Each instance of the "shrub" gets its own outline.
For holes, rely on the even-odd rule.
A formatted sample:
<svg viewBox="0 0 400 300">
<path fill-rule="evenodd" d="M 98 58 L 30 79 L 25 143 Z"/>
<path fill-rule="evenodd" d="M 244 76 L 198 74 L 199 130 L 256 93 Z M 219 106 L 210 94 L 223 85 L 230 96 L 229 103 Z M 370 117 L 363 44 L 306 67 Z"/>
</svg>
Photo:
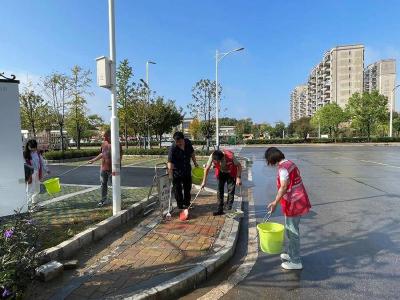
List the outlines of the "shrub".
<svg viewBox="0 0 400 300">
<path fill-rule="evenodd" d="M 35 269 L 38 264 L 37 254 L 39 250 L 38 239 L 39 233 L 38 228 L 35 223 L 31 218 L 30 214 L 23 214 L 16 210 L 14 215 L 3 220 L 0 229 L 0 294 L 1 298 L 21 298 L 24 290 L 29 282 L 35 275 Z"/>
<path fill-rule="evenodd" d="M 97 155 L 100 153 L 100 149 L 85 149 L 83 150 L 68 150 L 63 152 L 59 151 L 51 151 L 44 153 L 44 157 L 49 160 L 59 160 L 76 158 L 87 157 L 92 157 Z"/>
<path fill-rule="evenodd" d="M 303 144 L 310 143 L 314 144 L 327 143 L 335 143 L 335 140 L 331 138 L 311 138 L 306 140 L 302 139 L 296 139 L 273 139 L 267 140 L 263 139 L 253 140 L 248 140 L 244 143 L 248 145 L 265 144 L 265 145 L 272 144 Z M 368 142 L 368 137 L 343 137 L 341 138 L 337 138 L 336 141 L 338 143 L 364 143 Z M 370 142 L 379 143 L 400 142 L 400 137 L 371 137 Z"/>
</svg>

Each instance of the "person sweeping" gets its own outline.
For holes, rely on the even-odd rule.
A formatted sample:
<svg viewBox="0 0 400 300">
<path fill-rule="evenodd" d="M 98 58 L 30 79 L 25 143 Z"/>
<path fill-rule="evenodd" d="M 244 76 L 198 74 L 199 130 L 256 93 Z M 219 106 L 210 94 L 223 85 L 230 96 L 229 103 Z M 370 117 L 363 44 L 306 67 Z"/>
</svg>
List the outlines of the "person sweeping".
<svg viewBox="0 0 400 300">
<path fill-rule="evenodd" d="M 282 210 L 285 217 L 285 232 L 288 240 L 286 252 L 279 255 L 283 261 L 281 267 L 287 270 L 298 270 L 303 268 L 300 255 L 300 235 L 299 226 L 301 218 L 309 212 L 311 205 L 298 168 L 292 161 L 285 159 L 285 155 L 278 149 L 274 147 L 269 147 L 265 153 L 265 158 L 269 166 L 277 166 L 277 185 L 278 191 L 274 201 L 268 204 L 267 208 L 272 214 L 280 202 Z"/>
<path fill-rule="evenodd" d="M 173 136 L 174 142 L 169 149 L 168 160 L 168 172 L 170 180 L 173 185 L 174 193 L 177 205 L 181 212 L 186 211 L 185 215 L 187 216 L 189 207 L 191 203 L 191 191 L 192 187 L 191 166 L 191 159 L 196 167 L 198 166 L 194 149 L 190 140 L 184 137 L 183 132 L 175 132 Z"/>
<path fill-rule="evenodd" d="M 241 180 L 242 167 L 240 163 L 232 152 L 227 150 L 215 150 L 210 156 L 205 168 L 201 190 L 205 187 L 209 170 L 213 164 L 215 168 L 215 174 L 218 180 L 218 191 L 217 195 L 218 201 L 218 209 L 212 214 L 215 216 L 224 214 L 224 197 L 225 183 L 227 186 L 228 193 L 226 209 L 231 211 L 234 200 L 235 190 L 235 185 L 241 185 L 242 181 Z"/>
</svg>

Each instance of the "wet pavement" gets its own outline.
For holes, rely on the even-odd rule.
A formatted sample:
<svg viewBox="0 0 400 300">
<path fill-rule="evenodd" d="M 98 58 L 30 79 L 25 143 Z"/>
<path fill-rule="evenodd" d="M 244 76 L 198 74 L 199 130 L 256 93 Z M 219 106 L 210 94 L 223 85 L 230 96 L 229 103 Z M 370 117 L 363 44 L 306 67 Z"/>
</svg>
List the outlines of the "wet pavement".
<svg viewBox="0 0 400 300">
<path fill-rule="evenodd" d="M 280 258 L 276 255 L 268 255 L 260 252 L 256 263 L 249 275 L 240 283 L 226 294 L 222 299 L 399 299 L 400 257 L 400 147 L 372 146 L 292 146 L 281 148 L 287 158 L 293 160 L 299 167 L 313 206 L 312 211 L 301 221 L 301 247 L 304 269 L 300 271 L 283 271 L 280 267 Z M 276 192 L 275 179 L 276 169 L 266 166 L 263 157 L 265 148 L 243 148 L 240 155 L 253 159 L 253 190 L 257 220 L 259 223 L 265 215 L 265 204 L 273 200 Z M 243 224 L 236 254 L 231 263 L 196 291 L 184 297 L 184 299 L 194 299 L 203 295 L 229 276 L 243 260 L 247 243 L 247 223 L 245 218 Z M 271 220 L 283 223 L 283 218 L 279 211 Z"/>
</svg>

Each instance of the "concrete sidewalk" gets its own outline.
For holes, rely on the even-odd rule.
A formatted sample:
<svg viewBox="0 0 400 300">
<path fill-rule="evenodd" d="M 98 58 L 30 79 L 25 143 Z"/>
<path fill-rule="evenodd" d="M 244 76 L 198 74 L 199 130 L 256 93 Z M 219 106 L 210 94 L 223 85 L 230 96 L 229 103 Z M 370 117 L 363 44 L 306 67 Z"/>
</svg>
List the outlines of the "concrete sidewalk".
<svg viewBox="0 0 400 300">
<path fill-rule="evenodd" d="M 153 288 L 185 272 L 197 267 L 202 262 L 213 257 L 217 252 L 215 248 L 221 249 L 221 235 L 228 240 L 230 231 L 225 234 L 221 234 L 221 229 L 229 224 L 229 230 L 232 229 L 233 220 L 224 216 L 213 217 L 212 213 L 216 207 L 216 194 L 208 192 L 202 192 L 190 213 L 189 221 L 181 222 L 178 218 L 178 212 L 173 213 L 171 222 L 161 222 L 158 212 L 148 217 L 134 227 L 131 223 L 128 227 L 117 232 L 112 232 L 110 237 L 91 249 L 86 249 L 79 259 L 80 265 L 76 271 L 65 271 L 63 277 L 50 283 L 37 283 L 30 291 L 30 297 L 36 299 L 120 299 L 133 296 L 143 295 L 143 291 Z M 214 246 L 216 240 L 218 245 Z"/>
</svg>

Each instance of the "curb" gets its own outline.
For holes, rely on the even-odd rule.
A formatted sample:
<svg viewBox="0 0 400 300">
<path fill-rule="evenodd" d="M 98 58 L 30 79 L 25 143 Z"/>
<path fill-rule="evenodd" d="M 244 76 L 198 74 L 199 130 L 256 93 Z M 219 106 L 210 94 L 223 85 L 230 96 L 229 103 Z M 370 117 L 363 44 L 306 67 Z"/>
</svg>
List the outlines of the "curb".
<svg viewBox="0 0 400 300">
<path fill-rule="evenodd" d="M 142 290 L 134 294 L 120 298 L 117 299 L 137 300 L 150 299 L 174 299 L 180 296 L 182 293 L 191 289 L 195 289 L 198 285 L 209 278 L 212 273 L 213 273 L 233 256 L 237 241 L 241 219 L 242 218 L 233 218 L 226 217 L 224 224 L 219 235 L 214 244 L 212 250 L 216 252 L 211 255 L 197 266 L 163 283 L 148 289 Z M 242 198 L 235 196 L 235 200 L 233 206 L 234 209 L 242 209 Z M 204 190 L 214 193 L 217 191 L 208 188 Z"/>
<path fill-rule="evenodd" d="M 43 264 L 53 260 L 60 261 L 68 259 L 78 252 L 81 248 L 101 239 L 119 226 L 124 224 L 140 214 L 144 213 L 146 206 L 157 198 L 157 195 L 153 195 L 148 199 L 147 197 L 132 205 L 128 209 L 120 211 L 119 213 L 104 220 L 79 233 L 73 237 L 63 242 L 56 246 L 43 250 L 38 254 L 40 263 Z"/>
</svg>

